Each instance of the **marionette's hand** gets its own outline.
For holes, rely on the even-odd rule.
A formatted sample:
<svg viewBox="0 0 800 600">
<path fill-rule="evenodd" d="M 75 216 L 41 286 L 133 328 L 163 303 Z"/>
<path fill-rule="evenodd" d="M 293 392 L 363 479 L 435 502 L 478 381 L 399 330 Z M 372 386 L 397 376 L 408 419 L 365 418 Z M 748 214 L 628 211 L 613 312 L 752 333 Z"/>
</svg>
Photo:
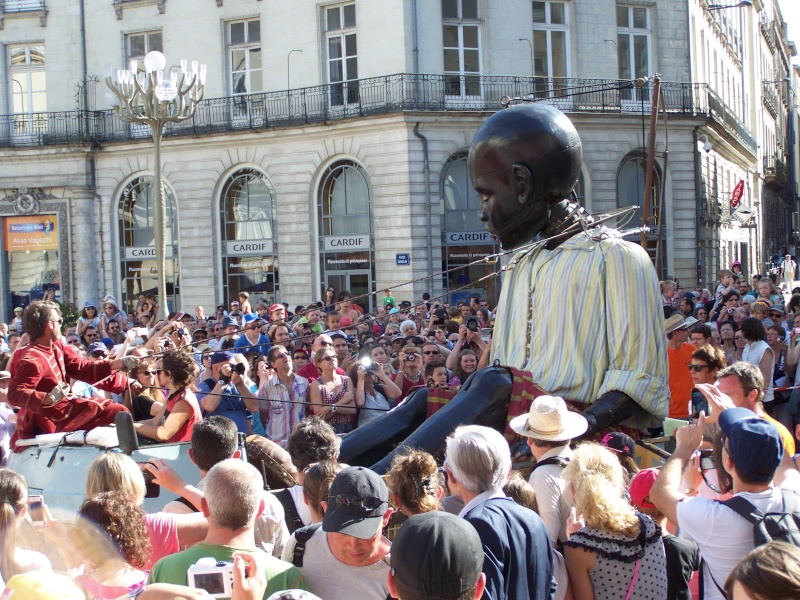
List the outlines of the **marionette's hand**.
<svg viewBox="0 0 800 600">
<path fill-rule="evenodd" d="M 127 371 L 133 370 L 140 365 L 141 361 L 140 357 L 132 356 L 125 356 L 120 359 L 123 369 Z"/>
<path fill-rule="evenodd" d="M 70 391 L 69 384 L 62 382 L 55 386 L 53 390 L 46 395 L 42 405 L 50 406 L 64 399 Z"/>
</svg>

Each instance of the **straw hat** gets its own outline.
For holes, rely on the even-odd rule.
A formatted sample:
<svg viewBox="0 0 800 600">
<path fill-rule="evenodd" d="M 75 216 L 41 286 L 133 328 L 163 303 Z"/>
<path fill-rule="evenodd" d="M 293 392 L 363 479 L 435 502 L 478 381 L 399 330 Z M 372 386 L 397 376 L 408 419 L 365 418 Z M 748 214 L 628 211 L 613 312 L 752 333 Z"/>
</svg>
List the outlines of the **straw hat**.
<svg viewBox="0 0 800 600">
<path fill-rule="evenodd" d="M 665 325 L 666 333 L 668 334 L 679 329 L 687 328 L 699 321 L 693 317 L 684 318 L 686 317 L 681 313 L 674 314 L 666 320 Z"/>
<path fill-rule="evenodd" d="M 586 432 L 588 428 L 587 420 L 581 414 L 569 411 L 563 398 L 545 395 L 535 398 L 528 415 L 521 415 L 514 418 L 510 423 L 510 428 L 520 435 L 546 441 L 556 441 L 569 440 L 579 436 Z"/>
</svg>

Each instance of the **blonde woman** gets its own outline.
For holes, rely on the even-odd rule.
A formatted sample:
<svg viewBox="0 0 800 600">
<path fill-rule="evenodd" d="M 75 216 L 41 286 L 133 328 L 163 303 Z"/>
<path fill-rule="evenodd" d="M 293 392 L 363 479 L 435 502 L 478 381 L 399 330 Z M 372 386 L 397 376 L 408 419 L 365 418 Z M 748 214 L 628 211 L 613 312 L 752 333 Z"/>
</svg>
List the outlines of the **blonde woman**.
<svg viewBox="0 0 800 600">
<path fill-rule="evenodd" d="M 52 571 L 51 565 L 48 559 L 41 553 L 21 548 L 17 546 L 17 529 L 25 518 L 28 510 L 28 486 L 23 476 L 9 469 L 0 469 L 0 574 L 5 582 L 15 575 L 35 571 Z"/>
<path fill-rule="evenodd" d="M 391 504 L 408 517 L 421 513 L 441 510 L 440 500 L 444 493 L 437 463 L 428 452 L 412 450 L 405 454 L 396 455 L 393 459 L 385 480 L 389 489 Z"/>
<path fill-rule="evenodd" d="M 646 598 L 650 600 L 665 600 L 667 587 L 665 552 L 660 529 L 650 516 L 639 513 L 624 499 L 625 477 L 622 466 L 611 451 L 595 443 L 584 443 L 577 448 L 571 461 L 563 472 L 563 477 L 572 488 L 576 512 L 581 515 L 584 526 L 573 517 L 568 521 L 567 532 L 572 534 L 566 543 L 564 553 L 574 596 L 578 598 L 592 600 L 629 600 L 633 598 Z"/>
</svg>

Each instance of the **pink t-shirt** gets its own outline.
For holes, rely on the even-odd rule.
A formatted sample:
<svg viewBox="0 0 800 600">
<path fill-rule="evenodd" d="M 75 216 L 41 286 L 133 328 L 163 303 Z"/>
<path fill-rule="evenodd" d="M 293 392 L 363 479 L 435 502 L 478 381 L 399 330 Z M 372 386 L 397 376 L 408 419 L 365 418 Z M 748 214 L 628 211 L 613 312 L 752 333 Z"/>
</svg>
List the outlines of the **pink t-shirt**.
<svg viewBox="0 0 800 600">
<path fill-rule="evenodd" d="M 167 513 L 145 514 L 145 521 L 148 531 L 152 548 L 152 553 L 144 569 L 146 571 L 150 571 L 157 561 L 180 550 L 178 537 L 177 522 L 175 515 Z"/>
</svg>

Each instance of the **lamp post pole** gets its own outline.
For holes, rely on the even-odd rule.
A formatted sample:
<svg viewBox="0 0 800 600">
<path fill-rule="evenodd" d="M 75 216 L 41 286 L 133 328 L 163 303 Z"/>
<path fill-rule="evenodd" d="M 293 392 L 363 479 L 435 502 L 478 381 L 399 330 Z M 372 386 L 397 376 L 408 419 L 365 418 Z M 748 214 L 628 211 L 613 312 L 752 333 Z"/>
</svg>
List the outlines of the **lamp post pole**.
<svg viewBox="0 0 800 600">
<path fill-rule="evenodd" d="M 518 41 L 522 41 L 526 42 L 529 46 L 530 50 L 530 65 L 531 77 L 535 76 L 534 75 L 534 65 L 533 48 L 531 40 L 524 38 L 519 38 Z"/>
<path fill-rule="evenodd" d="M 151 128 L 155 154 L 153 190 L 155 194 L 154 213 L 154 231 L 156 258 L 158 265 L 158 319 L 166 318 L 168 311 L 166 288 L 166 209 L 161 176 L 161 144 L 164 126 L 169 122 L 178 123 L 194 117 L 198 103 L 203 99 L 207 71 L 206 65 L 193 61 L 190 69 L 188 61 L 181 60 L 180 75 L 171 71 L 164 77 L 163 70 L 167 61 L 162 53 L 153 50 L 144 59 L 145 73 L 139 72 L 137 59 L 130 61 L 129 70 L 118 69 L 114 80 L 110 66 L 106 68 L 106 83 L 113 94 L 116 102 L 113 110 L 123 122 L 146 124 Z"/>
</svg>

